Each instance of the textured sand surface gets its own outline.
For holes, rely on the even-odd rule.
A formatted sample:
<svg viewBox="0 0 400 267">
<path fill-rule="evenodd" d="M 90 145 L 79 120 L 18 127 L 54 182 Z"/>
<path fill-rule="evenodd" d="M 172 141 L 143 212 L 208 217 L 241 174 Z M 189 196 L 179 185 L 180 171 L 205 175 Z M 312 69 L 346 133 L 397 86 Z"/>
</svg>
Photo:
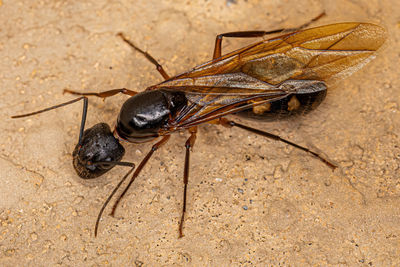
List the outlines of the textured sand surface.
<svg viewBox="0 0 400 267">
<path fill-rule="evenodd" d="M 2 0 L 0 4 L 0 140 L 0 266 L 169 266 L 173 265 L 202 266 L 400 266 L 400 136 L 400 81 L 399 72 L 400 50 L 400 6 L 396 0 L 282 1 L 180 1 L 106 1 Z M 213 125 L 201 125 L 193 153 L 188 193 L 188 211 L 184 229 L 185 237 L 179 240 L 177 232 L 182 203 L 184 146 L 188 133 L 175 134 L 166 146 L 159 150 L 138 178 L 117 211 L 115 218 L 109 216 L 107 210 L 101 221 L 98 238 L 93 238 L 94 223 L 102 203 L 126 171 L 120 166 L 94 182 L 82 181 L 73 170 L 71 154 L 78 138 L 81 103 L 32 117 L 12 121 L 9 116 L 36 110 L 69 100 L 71 96 L 61 94 L 64 88 L 86 91 L 99 91 L 124 87 L 139 91 L 162 80 L 161 76 L 143 56 L 131 50 L 115 33 L 123 32 L 139 46 L 148 51 L 163 64 L 169 75 L 177 74 L 211 58 L 216 34 L 240 30 L 265 30 L 298 26 L 324 11 L 328 14 L 314 25 L 348 21 L 363 21 L 377 23 L 387 28 L 389 39 L 377 58 L 359 72 L 330 89 L 326 100 L 317 110 L 302 118 L 282 122 L 264 123 L 260 127 L 298 143 L 322 151 L 341 166 L 333 172 L 319 161 L 290 147 L 235 129 L 226 129 Z M 127 96 L 116 96 L 106 100 L 90 99 L 87 126 L 103 121 L 113 125 L 120 107 Z M 126 159 L 137 163 L 150 148 L 151 144 L 135 145 L 126 144 Z M 222 51 L 228 52 L 252 40 L 226 40 Z"/>
</svg>

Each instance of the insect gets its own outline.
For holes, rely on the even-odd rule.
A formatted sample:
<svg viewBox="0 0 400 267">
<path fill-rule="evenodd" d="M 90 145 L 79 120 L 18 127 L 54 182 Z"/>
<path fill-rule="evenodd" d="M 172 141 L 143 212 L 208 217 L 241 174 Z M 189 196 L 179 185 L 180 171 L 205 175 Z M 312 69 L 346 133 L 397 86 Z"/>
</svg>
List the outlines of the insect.
<svg viewBox="0 0 400 267">
<path fill-rule="evenodd" d="M 100 218 L 106 206 L 129 176 L 129 181 L 112 208 L 111 215 L 115 214 L 116 208 L 136 178 L 155 152 L 169 140 L 171 135 L 178 131 L 187 130 L 190 135 L 185 144 L 185 155 L 183 179 L 184 186 L 182 212 L 179 225 L 179 237 L 183 237 L 183 225 L 185 217 L 189 176 L 190 153 L 195 143 L 198 125 L 204 123 L 214 123 L 230 128 L 235 127 L 291 145 L 312 155 L 333 169 L 337 166 L 317 153 L 273 134 L 247 126 L 225 117 L 232 114 L 264 120 L 270 120 L 295 115 L 302 115 L 315 108 L 324 100 L 329 83 L 344 78 L 359 69 L 373 58 L 375 52 L 386 40 L 386 32 L 382 27 L 368 23 L 351 22 L 353 23 L 340 23 L 307 29 L 303 26 L 293 31 L 286 30 L 233 32 L 217 35 L 212 60 L 171 78 L 161 65 L 148 53 L 140 49 L 121 33 L 118 34 L 129 46 L 146 57 L 166 80 L 139 93 L 125 88 L 111 90 L 98 93 L 65 90 L 65 92 L 81 96 L 73 100 L 38 111 L 12 117 L 19 118 L 34 115 L 83 100 L 83 112 L 78 143 L 73 153 L 73 165 L 78 175 L 86 180 L 98 177 L 117 165 L 127 166 L 131 168 L 118 184 L 105 202 L 99 213 L 95 228 L 95 235 L 97 235 Z M 104 99 L 120 93 L 130 96 L 122 106 L 113 132 L 106 123 L 99 123 L 85 130 L 85 122 L 89 96 L 96 96 Z M 121 161 L 124 153 L 120 140 L 135 143 L 156 141 L 136 169 L 133 163 Z M 230 53 L 222 55 L 221 49 L 223 37 L 238 38 L 262 37 L 277 33 L 283 34 L 271 39 L 264 39 Z"/>
</svg>

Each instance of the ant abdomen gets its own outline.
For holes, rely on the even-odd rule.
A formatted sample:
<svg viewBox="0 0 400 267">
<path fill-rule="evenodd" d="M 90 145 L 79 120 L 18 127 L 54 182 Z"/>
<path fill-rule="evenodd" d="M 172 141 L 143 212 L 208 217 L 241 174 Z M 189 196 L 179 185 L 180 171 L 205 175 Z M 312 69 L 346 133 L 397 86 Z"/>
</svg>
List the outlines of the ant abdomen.
<svg viewBox="0 0 400 267">
<path fill-rule="evenodd" d="M 124 148 L 114 136 L 108 124 L 104 123 L 99 123 L 85 130 L 81 142 L 77 144 L 73 152 L 73 165 L 78 175 L 84 179 L 90 179 L 99 177 L 111 169 L 116 165 L 115 162 L 120 162 L 125 152 Z M 108 165 L 107 162 L 111 162 Z"/>
</svg>

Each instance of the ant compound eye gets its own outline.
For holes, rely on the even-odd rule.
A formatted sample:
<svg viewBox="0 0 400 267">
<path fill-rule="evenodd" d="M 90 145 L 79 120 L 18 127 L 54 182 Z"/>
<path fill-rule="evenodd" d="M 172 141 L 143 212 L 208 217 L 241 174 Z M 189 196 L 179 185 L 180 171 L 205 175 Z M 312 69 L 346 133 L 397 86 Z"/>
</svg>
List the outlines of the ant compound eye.
<svg viewBox="0 0 400 267">
<path fill-rule="evenodd" d="M 121 160 L 125 152 L 124 148 L 114 136 L 109 126 L 104 123 L 99 123 L 86 130 L 83 135 L 81 144 L 77 144 L 73 153 L 73 164 L 76 171 L 79 176 L 84 179 L 90 179 L 98 177 L 105 173 L 114 167 L 116 164 L 105 164 L 104 162 L 110 161 L 111 162 L 117 162 Z"/>
</svg>

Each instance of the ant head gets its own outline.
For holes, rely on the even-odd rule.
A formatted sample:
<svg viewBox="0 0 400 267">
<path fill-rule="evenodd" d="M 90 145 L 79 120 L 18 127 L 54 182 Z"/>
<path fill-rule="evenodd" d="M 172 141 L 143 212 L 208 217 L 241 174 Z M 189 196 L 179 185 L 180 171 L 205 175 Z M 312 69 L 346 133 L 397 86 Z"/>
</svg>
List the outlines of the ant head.
<svg viewBox="0 0 400 267">
<path fill-rule="evenodd" d="M 109 127 L 106 123 L 99 123 L 85 130 L 83 134 L 81 142 L 76 145 L 73 154 L 73 164 L 76 171 L 79 176 L 84 179 L 90 179 L 98 177 L 102 175 L 114 167 L 116 162 L 119 162 L 122 158 L 125 152 L 124 148 L 114 136 Z M 111 162 L 108 165 L 107 162 Z"/>
</svg>

